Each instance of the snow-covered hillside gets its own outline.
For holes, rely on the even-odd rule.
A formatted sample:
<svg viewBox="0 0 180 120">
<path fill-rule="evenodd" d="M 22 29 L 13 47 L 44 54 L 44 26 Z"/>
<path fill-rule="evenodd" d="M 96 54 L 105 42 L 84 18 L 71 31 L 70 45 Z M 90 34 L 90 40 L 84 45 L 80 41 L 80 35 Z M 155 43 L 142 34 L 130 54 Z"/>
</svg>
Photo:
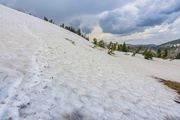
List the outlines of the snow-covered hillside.
<svg viewBox="0 0 180 120">
<path fill-rule="evenodd" d="M 177 96 L 176 92 L 168 88 L 151 77 L 154 76 L 174 81 L 180 81 L 180 61 L 173 61 L 156 59 L 152 61 L 145 60 L 140 56 L 133 57 L 117 52 L 115 56 L 111 56 L 107 54 L 107 51 L 95 48 L 93 48 L 91 43 L 76 35 L 57 26 L 36 18 L 0 5 L 0 120 L 167 120 L 180 120 L 180 104 L 173 101 Z"/>
</svg>

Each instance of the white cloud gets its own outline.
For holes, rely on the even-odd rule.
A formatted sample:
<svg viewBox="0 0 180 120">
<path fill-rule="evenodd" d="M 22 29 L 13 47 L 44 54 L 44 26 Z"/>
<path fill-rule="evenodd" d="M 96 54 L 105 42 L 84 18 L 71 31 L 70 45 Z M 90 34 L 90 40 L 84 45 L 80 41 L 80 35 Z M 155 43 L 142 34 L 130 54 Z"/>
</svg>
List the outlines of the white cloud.
<svg viewBox="0 0 180 120">
<path fill-rule="evenodd" d="M 133 42 L 142 43 L 155 43 L 157 44 L 165 42 L 171 40 L 175 39 L 180 38 L 180 24 L 179 20 L 180 21 L 178 17 L 180 16 L 180 1 L 176 0 L 153 0 L 155 1 L 149 0 L 136 0 L 136 1 L 110 11 L 105 11 L 98 15 L 98 19 L 101 30 L 101 33 L 95 34 L 93 32 L 93 37 L 96 37 L 100 39 L 104 39 L 110 41 L 118 41 L 122 42 L 125 41 L 136 40 Z"/>
</svg>

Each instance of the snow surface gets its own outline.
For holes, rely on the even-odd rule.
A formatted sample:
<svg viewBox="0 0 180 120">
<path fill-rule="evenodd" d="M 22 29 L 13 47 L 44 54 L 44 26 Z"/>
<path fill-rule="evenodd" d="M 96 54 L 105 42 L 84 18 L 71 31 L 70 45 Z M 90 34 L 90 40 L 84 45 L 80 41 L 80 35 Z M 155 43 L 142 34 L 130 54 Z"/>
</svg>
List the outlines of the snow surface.
<svg viewBox="0 0 180 120">
<path fill-rule="evenodd" d="M 117 51 L 114 57 L 107 54 L 107 51 L 99 48 L 93 48 L 91 43 L 76 35 L 57 26 L 20 12 L 0 5 L 0 120 L 164 120 L 168 119 L 175 120 L 180 120 L 180 104 L 173 101 L 177 96 L 176 92 L 163 85 L 156 80 L 152 78 L 152 76 L 161 77 L 161 78 L 180 82 L 180 61 L 174 60 L 174 61 L 155 59 L 152 61 L 144 60 L 140 54 L 135 57 L 133 57 Z"/>
</svg>

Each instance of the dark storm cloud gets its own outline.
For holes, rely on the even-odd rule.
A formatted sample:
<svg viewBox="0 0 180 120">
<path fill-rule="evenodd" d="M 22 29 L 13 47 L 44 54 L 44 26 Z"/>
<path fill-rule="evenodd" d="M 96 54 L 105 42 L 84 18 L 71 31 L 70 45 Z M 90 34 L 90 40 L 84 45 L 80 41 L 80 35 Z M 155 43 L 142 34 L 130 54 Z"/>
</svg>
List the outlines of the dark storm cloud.
<svg viewBox="0 0 180 120">
<path fill-rule="evenodd" d="M 132 22 L 134 23 L 130 22 L 132 23 L 128 22 L 129 17 L 128 19 L 126 16 L 120 14 L 114 13 L 116 12 L 112 12 L 110 13 L 105 17 L 102 19 L 101 18 L 99 23 L 101 27 L 104 30 L 102 31 L 106 33 L 121 34 L 125 34 L 130 33 L 134 31 L 137 31 L 138 29 L 138 27 L 134 25 L 136 23 Z"/>
<path fill-rule="evenodd" d="M 161 12 L 164 14 L 171 14 L 177 12 L 179 12 L 180 10 L 180 1 L 179 0 L 175 2 L 174 1 L 174 5 L 171 5 L 174 7 L 169 7 L 169 8 Z"/>
<path fill-rule="evenodd" d="M 114 1 L 108 0 L 0 0 L 0 3 L 4 3 L 5 4 L 16 8 L 25 10 L 30 12 L 34 12 L 34 14 L 35 14 L 42 17 L 43 16 L 48 16 L 53 18 L 56 20 L 60 20 L 64 21 L 70 18 L 83 15 L 84 14 L 96 14 L 101 12 L 105 10 L 111 10 L 116 7 L 124 4 L 124 1 L 122 0 L 112 0 Z"/>
<path fill-rule="evenodd" d="M 46 16 L 50 18 L 54 19 L 54 21 L 58 23 L 63 23 L 72 25 L 77 28 L 81 28 L 84 32 L 89 33 L 97 26 L 98 26 L 106 33 L 118 34 L 123 35 L 127 35 L 143 31 L 154 26 L 159 25 L 170 24 L 174 22 L 180 15 L 180 0 L 50 0 L 0 0 L 0 2 L 7 5 L 27 12 L 40 17 Z"/>
<path fill-rule="evenodd" d="M 162 24 L 162 23 L 168 18 L 162 15 L 159 16 L 157 16 L 151 17 L 153 16 L 142 18 L 143 19 L 139 20 L 139 24 L 138 22 L 137 26 L 142 27 L 147 27 L 145 26 L 149 27 L 147 26 L 153 26 Z"/>
<path fill-rule="evenodd" d="M 177 19 L 178 16 L 179 18 L 180 2 L 176 0 L 170 1 L 172 2 L 165 0 L 159 0 L 155 1 L 151 0 L 143 1 L 139 0 L 141 1 L 137 1 L 133 3 L 122 7 L 123 8 L 119 8 L 116 10 L 110 11 L 105 14 L 100 20 L 100 25 L 104 32 L 115 34 L 126 34 L 136 32 L 143 31 L 149 27 L 153 27 L 154 26 L 163 24 L 170 23 Z"/>
</svg>

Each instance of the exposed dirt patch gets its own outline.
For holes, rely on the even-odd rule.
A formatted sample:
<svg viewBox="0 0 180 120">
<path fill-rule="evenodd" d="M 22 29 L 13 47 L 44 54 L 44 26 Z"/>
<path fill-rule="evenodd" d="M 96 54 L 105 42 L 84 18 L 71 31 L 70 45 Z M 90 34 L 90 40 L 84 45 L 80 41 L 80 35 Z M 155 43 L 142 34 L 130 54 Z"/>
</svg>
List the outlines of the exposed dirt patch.
<svg viewBox="0 0 180 120">
<path fill-rule="evenodd" d="M 159 82 L 161 82 L 165 85 L 174 90 L 180 95 L 180 88 L 180 83 L 178 82 L 167 80 L 157 77 L 152 76 L 154 77 L 152 78 L 159 80 Z M 177 100 L 174 101 L 180 104 L 180 96 L 179 96 Z"/>
<path fill-rule="evenodd" d="M 75 42 L 72 40 L 68 38 L 66 38 L 64 39 L 70 42 L 74 45 L 75 45 Z"/>
</svg>

